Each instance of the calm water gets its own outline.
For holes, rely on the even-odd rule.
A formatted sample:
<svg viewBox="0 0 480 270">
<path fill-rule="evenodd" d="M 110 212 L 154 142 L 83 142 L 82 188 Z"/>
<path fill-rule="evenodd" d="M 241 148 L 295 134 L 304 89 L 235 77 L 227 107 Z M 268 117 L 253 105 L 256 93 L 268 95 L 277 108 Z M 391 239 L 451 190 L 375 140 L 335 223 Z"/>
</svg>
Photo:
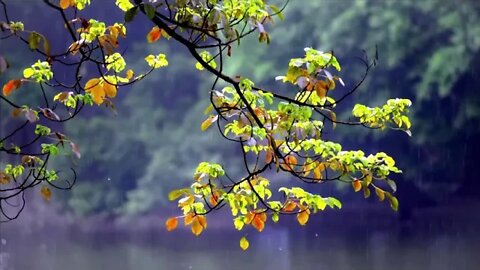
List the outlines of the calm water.
<svg viewBox="0 0 480 270">
<path fill-rule="evenodd" d="M 250 249 L 244 253 L 238 246 L 238 240 L 242 235 L 230 229 L 217 229 L 211 228 L 199 237 L 195 237 L 184 231 L 166 233 L 160 224 L 152 229 L 138 231 L 134 228 L 127 232 L 105 227 L 100 232 L 90 233 L 79 233 L 76 228 L 42 229 L 35 233 L 15 230 L 11 224 L 1 226 L 0 270 L 104 270 L 203 269 L 207 270 L 226 269 L 230 270 L 261 269 L 299 269 L 306 270 L 310 269 L 407 270 L 423 269 L 442 270 L 469 270 L 480 269 L 480 233 L 475 225 L 467 227 L 469 221 L 459 221 L 446 217 L 435 218 L 429 217 L 414 221 L 407 226 L 395 224 L 395 220 L 391 217 L 383 221 L 377 220 L 370 222 L 367 216 L 362 222 L 357 218 L 346 218 L 342 221 L 324 222 L 314 221 L 304 229 L 289 223 L 268 229 L 261 234 L 249 230 Z"/>
</svg>

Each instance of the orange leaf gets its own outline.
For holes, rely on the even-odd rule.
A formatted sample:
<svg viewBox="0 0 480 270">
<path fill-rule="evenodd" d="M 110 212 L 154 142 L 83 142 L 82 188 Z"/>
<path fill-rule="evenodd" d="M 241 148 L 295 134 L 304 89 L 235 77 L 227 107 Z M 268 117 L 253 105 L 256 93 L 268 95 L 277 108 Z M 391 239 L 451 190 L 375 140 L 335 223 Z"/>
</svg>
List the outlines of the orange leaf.
<svg viewBox="0 0 480 270">
<path fill-rule="evenodd" d="M 103 84 L 103 88 L 105 93 L 107 97 L 113 98 L 115 97 L 117 93 L 117 89 L 116 86 L 107 82 L 104 82 Z"/>
<path fill-rule="evenodd" d="M 266 151 L 265 159 L 265 163 L 268 164 L 272 162 L 274 154 L 273 151 L 269 150 Z"/>
<path fill-rule="evenodd" d="M 251 224 L 252 224 L 252 226 L 260 232 L 262 232 L 264 228 L 265 222 L 258 216 L 260 215 L 256 215 Z"/>
<path fill-rule="evenodd" d="M 130 69 L 126 71 L 126 77 L 129 81 L 134 75 L 134 71 L 131 69 Z"/>
<path fill-rule="evenodd" d="M 189 225 L 193 222 L 194 218 L 194 214 L 189 214 L 185 216 L 184 219 L 184 223 L 185 225 Z"/>
<path fill-rule="evenodd" d="M 159 40 L 162 35 L 162 30 L 158 27 L 156 26 L 151 29 L 152 30 L 148 33 L 147 37 L 147 41 L 150 43 L 152 43 L 158 40 Z"/>
<path fill-rule="evenodd" d="M 198 214 L 197 219 L 202 227 L 204 228 L 202 229 L 206 229 L 207 227 L 207 220 L 205 216 L 203 215 L 199 215 Z"/>
<path fill-rule="evenodd" d="M 3 87 L 3 94 L 4 96 L 8 96 L 13 90 L 17 89 L 21 86 L 22 82 L 20 79 L 15 79 L 17 80 L 11 80 L 6 83 Z"/>
<path fill-rule="evenodd" d="M 43 186 L 40 191 L 42 198 L 46 201 L 50 201 L 52 194 L 51 190 L 47 186 Z"/>
<path fill-rule="evenodd" d="M 73 0 L 60 0 L 59 6 L 61 7 L 59 8 L 65 9 L 69 8 L 69 7 L 74 5 L 75 3 L 75 1 Z"/>
<path fill-rule="evenodd" d="M 287 212 L 291 212 L 295 209 L 297 205 L 296 203 L 292 201 L 288 201 L 284 207 L 283 206 L 283 211 Z"/>
<path fill-rule="evenodd" d="M 94 78 L 92 79 L 91 79 L 86 83 L 84 88 L 86 92 L 90 92 L 92 94 L 93 100 L 97 105 L 103 104 L 105 95 L 105 91 L 101 84 L 100 85 L 101 82 L 99 78 Z"/>
<path fill-rule="evenodd" d="M 352 182 L 352 186 L 355 192 L 357 192 L 361 190 L 362 189 L 362 185 L 360 180 L 355 180 Z"/>
<path fill-rule="evenodd" d="M 304 225 L 308 222 L 309 216 L 309 210 L 305 210 L 307 211 L 303 211 L 297 214 L 297 220 L 299 223 L 299 224 L 303 226 Z"/>
<path fill-rule="evenodd" d="M 177 228 L 178 224 L 178 221 L 176 217 L 174 217 L 167 219 L 167 220 L 165 224 L 167 231 L 171 231 Z"/>
<path fill-rule="evenodd" d="M 197 236 L 200 235 L 204 228 L 200 222 L 198 218 L 194 218 L 191 229 L 192 233 Z"/>
</svg>

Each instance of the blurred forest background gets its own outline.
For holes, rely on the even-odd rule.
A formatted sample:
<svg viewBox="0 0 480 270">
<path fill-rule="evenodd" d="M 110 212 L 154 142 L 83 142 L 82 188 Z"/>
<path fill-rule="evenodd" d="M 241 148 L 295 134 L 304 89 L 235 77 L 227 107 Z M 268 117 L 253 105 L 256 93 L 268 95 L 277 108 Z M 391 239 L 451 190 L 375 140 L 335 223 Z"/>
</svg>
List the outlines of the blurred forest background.
<svg viewBox="0 0 480 270">
<path fill-rule="evenodd" d="M 386 227 L 396 227 L 395 232 L 401 235 L 415 234 L 422 230 L 461 233 L 478 228 L 480 221 L 475 211 L 480 205 L 480 183 L 477 177 L 480 143 L 480 2 L 473 0 L 452 1 L 446 0 L 385 0 L 321 0 L 317 1 L 291 1 L 285 11 L 286 20 L 275 25 L 271 32 L 271 44 L 259 46 L 254 37 L 233 48 L 233 56 L 227 60 L 225 73 L 249 77 L 258 85 L 281 91 L 283 86 L 275 82 L 275 76 L 284 74 L 289 59 L 301 55 L 304 47 L 333 51 L 344 68 L 342 74 L 348 88 L 359 80 L 364 68 L 358 59 L 366 53 L 372 58 L 378 50 L 379 62 L 350 102 L 378 106 L 390 97 L 410 98 L 413 102 L 412 117 L 412 138 L 401 132 L 373 132 L 357 128 L 337 129 L 332 138 L 343 143 L 347 149 L 362 149 L 368 152 L 385 151 L 393 156 L 405 174 L 397 176 L 400 211 L 396 215 L 384 204 L 376 203 L 374 198 L 367 200 L 343 190 L 341 185 L 312 187 L 323 195 L 334 193 L 344 204 L 345 210 L 314 217 L 302 234 L 307 238 L 317 234 L 319 220 L 332 219 L 332 224 L 352 223 L 339 231 L 350 237 L 354 226 L 364 226 L 363 233 Z M 205 133 L 200 131 L 200 124 L 204 119 L 203 110 L 208 104 L 208 89 L 212 82 L 210 76 L 194 69 L 194 63 L 185 50 L 173 42 L 162 41 L 149 46 L 144 40 L 150 26 L 135 22 L 139 30 L 131 33 L 127 51 L 127 61 L 135 68 L 142 65 L 143 57 L 150 52 L 162 51 L 168 56 L 170 65 L 127 90 L 122 90 L 115 102 L 118 111 L 96 109 L 68 123 L 64 128 L 80 147 L 83 158 L 74 163 L 80 180 L 71 192 L 55 192 L 51 204 L 44 204 L 37 194 L 30 194 L 27 209 L 16 224 L 1 225 L 3 231 L 34 226 L 68 224 L 83 220 L 97 230 L 111 230 L 101 224 L 118 220 L 133 220 L 137 231 L 143 225 L 163 230 L 161 220 L 174 212 L 175 205 L 167 201 L 168 192 L 189 182 L 199 161 L 222 161 L 230 171 L 241 164 L 240 155 L 212 129 Z M 15 20 L 22 20 L 26 26 L 34 26 L 40 32 L 60 33 L 64 30 L 62 25 L 49 18 L 49 13 L 38 12 L 41 1 L 6 1 L 11 3 Z M 0 76 L 0 86 L 30 62 L 32 56 L 14 42 L 1 40 L 0 54 L 8 56 L 12 69 Z M 121 18 L 121 12 L 111 11 L 112 1 L 92 1 L 95 7 L 86 10 L 91 17 L 106 18 L 106 9 L 113 18 Z M 472 255 L 466 259 L 450 257 L 457 268 L 467 269 L 479 260 Z M 399 269 L 451 269 L 452 264 L 427 264 L 422 268 L 407 268 L 409 262 L 403 262 Z M 64 47 L 68 43 L 67 36 L 51 34 L 48 38 L 51 44 Z M 456 251 L 465 256 L 476 250 L 463 241 Z M 439 250 L 431 247 L 432 254 L 451 254 L 449 239 Z M 0 132 L 5 131 L 7 110 L 0 106 Z M 371 239 L 364 236 L 383 247 L 388 245 L 388 237 Z M 233 227 L 219 216 L 216 223 L 223 224 L 233 231 Z M 365 269 L 386 269 L 371 262 Z M 153 226 L 141 218 L 153 217 Z M 347 118 L 350 112 L 346 110 L 342 117 Z M 307 263 L 303 269 L 311 269 Z"/>
</svg>

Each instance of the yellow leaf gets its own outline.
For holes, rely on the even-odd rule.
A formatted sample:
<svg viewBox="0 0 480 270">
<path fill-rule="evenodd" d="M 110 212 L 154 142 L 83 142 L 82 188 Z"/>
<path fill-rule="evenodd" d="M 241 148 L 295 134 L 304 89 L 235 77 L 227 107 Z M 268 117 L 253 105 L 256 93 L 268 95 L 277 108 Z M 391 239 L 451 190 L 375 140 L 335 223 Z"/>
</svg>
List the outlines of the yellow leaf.
<svg viewBox="0 0 480 270">
<path fill-rule="evenodd" d="M 129 81 L 134 75 L 134 71 L 131 69 L 130 69 L 126 71 L 126 77 Z"/>
<path fill-rule="evenodd" d="M 167 220 L 165 224 L 167 231 L 171 231 L 177 228 L 178 224 L 178 221 L 176 217 L 174 217 L 167 219 Z"/>
<path fill-rule="evenodd" d="M 150 43 L 152 43 L 158 40 L 159 40 L 162 35 L 162 30 L 158 27 L 156 26 L 151 29 L 152 30 L 148 33 L 147 37 L 147 41 Z"/>
<path fill-rule="evenodd" d="M 215 115 L 210 115 L 206 120 L 202 122 L 201 126 L 201 130 L 204 131 L 208 129 L 211 125 L 213 123 L 218 119 L 218 115 L 214 116 Z"/>
<path fill-rule="evenodd" d="M 17 80 L 11 80 L 6 83 L 3 87 L 3 95 L 6 96 L 10 95 L 10 94 L 13 90 L 17 89 L 21 86 L 22 82 L 20 79 L 15 79 Z"/>
<path fill-rule="evenodd" d="M 40 191 L 42 198 L 46 201 L 50 201 L 52 194 L 51 190 L 47 186 L 43 186 Z"/>
<path fill-rule="evenodd" d="M 377 197 L 378 195 L 379 201 L 384 201 L 385 197 L 385 193 L 382 189 L 375 187 L 375 190 Z"/>
<path fill-rule="evenodd" d="M 249 241 L 245 238 L 247 237 L 242 237 L 239 243 L 242 250 L 247 250 L 249 247 Z"/>
<path fill-rule="evenodd" d="M 297 220 L 299 223 L 299 224 L 303 226 L 304 225 L 308 222 L 309 216 L 309 211 L 308 209 L 306 210 L 301 212 L 297 214 Z"/>
</svg>

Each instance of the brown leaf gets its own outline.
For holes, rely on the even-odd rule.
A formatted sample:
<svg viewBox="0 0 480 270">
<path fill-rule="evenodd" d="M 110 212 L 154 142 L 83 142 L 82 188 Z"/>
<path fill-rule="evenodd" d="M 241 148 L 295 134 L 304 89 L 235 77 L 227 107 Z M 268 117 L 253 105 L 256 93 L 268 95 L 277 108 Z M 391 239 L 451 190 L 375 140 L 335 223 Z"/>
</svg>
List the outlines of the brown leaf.
<svg viewBox="0 0 480 270">
<path fill-rule="evenodd" d="M 46 201 L 50 201 L 52 196 L 52 193 L 49 187 L 45 186 L 43 186 L 40 191 L 42 198 Z"/>
</svg>

